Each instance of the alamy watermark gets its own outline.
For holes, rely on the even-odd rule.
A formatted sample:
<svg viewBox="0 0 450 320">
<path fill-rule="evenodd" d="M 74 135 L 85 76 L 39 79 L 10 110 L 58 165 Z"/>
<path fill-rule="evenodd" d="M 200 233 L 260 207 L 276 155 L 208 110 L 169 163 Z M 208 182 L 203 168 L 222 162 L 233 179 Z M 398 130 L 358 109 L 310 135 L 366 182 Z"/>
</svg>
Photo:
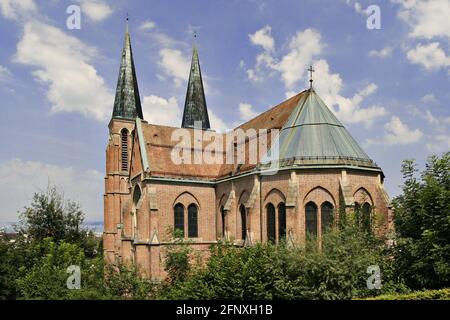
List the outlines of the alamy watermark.
<svg viewBox="0 0 450 320">
<path fill-rule="evenodd" d="M 75 265 L 72 265 L 67 268 L 66 273 L 70 274 L 71 275 L 67 278 L 66 285 L 69 290 L 77 290 L 81 289 L 81 270 L 79 266 Z"/>
<path fill-rule="evenodd" d="M 79 5 L 71 5 L 67 7 L 66 12 L 68 16 L 66 20 L 66 27 L 70 30 L 75 30 L 73 29 L 80 30 L 81 28 L 81 9 Z"/>
<path fill-rule="evenodd" d="M 372 265 L 367 268 L 367 273 L 370 274 L 366 282 L 368 290 L 372 290 L 376 289 L 379 290 L 382 288 L 381 281 L 381 271 L 379 266 L 377 265 Z"/>
<path fill-rule="evenodd" d="M 381 29 L 381 10 L 379 6 L 377 5 L 371 5 L 366 9 L 366 13 L 368 17 L 366 21 L 366 25 L 367 29 L 372 30 L 377 29 Z"/>
</svg>

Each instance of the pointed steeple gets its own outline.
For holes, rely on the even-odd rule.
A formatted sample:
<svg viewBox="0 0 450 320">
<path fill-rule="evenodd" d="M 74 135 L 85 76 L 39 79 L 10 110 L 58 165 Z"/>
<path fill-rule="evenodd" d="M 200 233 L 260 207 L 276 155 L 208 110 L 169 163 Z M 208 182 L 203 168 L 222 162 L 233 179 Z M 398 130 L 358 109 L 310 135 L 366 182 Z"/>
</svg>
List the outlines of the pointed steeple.
<svg viewBox="0 0 450 320">
<path fill-rule="evenodd" d="M 210 129 L 210 125 L 202 78 L 197 47 L 194 44 L 191 66 L 189 79 L 182 122 L 182 128 L 193 128 L 196 122 L 202 122 L 202 129 Z"/>
<path fill-rule="evenodd" d="M 131 39 L 128 27 L 128 15 L 127 17 L 126 30 L 125 34 L 124 47 L 122 53 L 121 63 L 120 67 L 115 98 L 113 114 L 112 117 L 133 120 L 138 117 L 143 119 L 143 115 L 139 93 L 137 80 L 134 63 L 131 45 Z"/>
</svg>

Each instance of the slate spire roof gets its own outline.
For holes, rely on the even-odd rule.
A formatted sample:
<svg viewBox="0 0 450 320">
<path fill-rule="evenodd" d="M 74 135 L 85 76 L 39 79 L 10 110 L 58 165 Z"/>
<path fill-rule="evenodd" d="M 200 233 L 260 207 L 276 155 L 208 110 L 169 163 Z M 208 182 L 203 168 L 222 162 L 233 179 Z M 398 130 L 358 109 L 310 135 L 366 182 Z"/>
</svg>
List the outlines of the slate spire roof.
<svg viewBox="0 0 450 320">
<path fill-rule="evenodd" d="M 201 121 L 202 125 L 202 129 L 210 129 L 210 124 L 202 79 L 202 78 L 197 47 L 194 44 L 191 66 L 184 109 L 182 123 L 182 128 L 193 128 L 196 121 Z"/>
<path fill-rule="evenodd" d="M 138 117 L 143 119 L 143 116 L 138 86 L 133 57 L 131 45 L 131 39 L 128 27 L 128 17 L 127 22 L 125 35 L 124 46 L 122 54 L 120 69 L 118 78 L 112 118 L 120 118 L 133 120 Z"/>
<path fill-rule="evenodd" d="M 376 165 L 361 148 L 356 141 L 312 88 L 304 91 L 295 108 L 282 128 L 276 143 L 272 145 L 272 149 L 270 153 L 272 159 L 264 158 L 263 163 L 271 162 L 277 159 L 280 166 L 301 165 L 349 165 L 367 167 L 378 167 Z M 274 149 L 278 147 L 279 153 L 278 158 Z"/>
</svg>

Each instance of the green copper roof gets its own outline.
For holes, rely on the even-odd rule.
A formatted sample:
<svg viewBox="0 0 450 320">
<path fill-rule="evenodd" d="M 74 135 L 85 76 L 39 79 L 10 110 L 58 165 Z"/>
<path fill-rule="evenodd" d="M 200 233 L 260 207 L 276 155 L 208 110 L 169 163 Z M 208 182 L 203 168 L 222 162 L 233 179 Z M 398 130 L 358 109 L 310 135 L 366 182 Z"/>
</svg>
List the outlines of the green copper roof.
<svg viewBox="0 0 450 320">
<path fill-rule="evenodd" d="M 132 52 L 130 34 L 127 27 L 125 37 L 124 46 L 122 54 L 121 62 L 115 98 L 114 107 L 112 118 L 121 118 L 133 120 L 138 117 L 143 119 L 141 103 L 139 93 L 137 80 Z"/>
<path fill-rule="evenodd" d="M 202 122 L 202 129 L 209 129 L 210 125 L 202 78 L 198 54 L 198 50 L 194 45 L 189 79 L 182 122 L 182 128 L 193 128 L 196 122 Z"/>
<path fill-rule="evenodd" d="M 353 138 L 343 125 L 335 116 L 314 90 L 307 90 L 303 94 L 294 110 L 280 132 L 278 140 L 274 143 L 270 154 L 276 158 L 273 149 L 279 147 L 279 166 L 298 165 L 347 165 L 369 167 L 378 167 L 367 155 Z M 268 162 L 267 157 L 263 162 Z"/>
</svg>

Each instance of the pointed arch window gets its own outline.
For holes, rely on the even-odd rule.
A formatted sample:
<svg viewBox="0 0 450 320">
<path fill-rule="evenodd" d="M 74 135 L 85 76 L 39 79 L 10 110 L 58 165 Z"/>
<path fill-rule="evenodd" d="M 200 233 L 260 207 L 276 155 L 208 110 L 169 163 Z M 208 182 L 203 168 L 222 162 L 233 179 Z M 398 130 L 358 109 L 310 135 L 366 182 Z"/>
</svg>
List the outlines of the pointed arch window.
<svg viewBox="0 0 450 320">
<path fill-rule="evenodd" d="M 334 208 L 332 204 L 329 202 L 324 202 L 321 207 L 321 226 L 322 234 L 327 230 L 333 226 L 333 212 Z"/>
<path fill-rule="evenodd" d="M 134 188 L 132 201 L 133 199 L 132 219 L 132 237 L 134 238 L 136 237 L 138 233 L 137 218 L 137 208 L 142 195 L 141 188 L 137 184 Z"/>
<path fill-rule="evenodd" d="M 367 232 L 371 232 L 371 222 L 372 210 L 372 206 L 368 203 L 367 202 L 362 206 L 361 213 L 361 226 L 363 230 Z"/>
<path fill-rule="evenodd" d="M 188 237 L 190 238 L 194 238 L 198 237 L 198 210 L 196 205 L 195 204 L 191 204 L 188 208 Z"/>
<path fill-rule="evenodd" d="M 279 231 L 278 232 L 279 240 L 282 240 L 286 238 L 286 230 L 287 226 L 286 221 L 286 207 L 284 203 L 280 203 L 278 206 L 278 227 Z"/>
<path fill-rule="evenodd" d="M 176 236 L 179 232 L 184 238 L 184 207 L 182 204 L 178 203 L 174 208 L 174 226 L 175 234 Z"/>
<path fill-rule="evenodd" d="M 266 210 L 267 216 L 267 238 L 269 242 L 275 242 L 276 238 L 276 226 L 275 209 L 274 205 L 270 202 L 267 206 Z"/>
<path fill-rule="evenodd" d="M 244 240 L 246 239 L 247 231 L 247 220 L 246 209 L 244 205 L 242 205 L 240 206 L 241 224 L 241 239 Z"/>
<path fill-rule="evenodd" d="M 128 171 L 129 166 L 128 159 L 128 130 L 126 129 L 122 129 L 121 134 L 121 170 L 124 171 Z"/>
<path fill-rule="evenodd" d="M 133 203 L 136 208 L 138 204 L 141 197 L 141 190 L 139 186 L 140 185 L 136 185 L 134 189 L 133 196 Z"/>
<path fill-rule="evenodd" d="M 220 210 L 221 216 L 221 220 L 222 226 L 221 224 L 222 232 L 222 237 L 225 237 L 226 229 L 226 212 L 224 208 L 224 206 L 221 206 Z"/>
<path fill-rule="evenodd" d="M 310 202 L 306 205 L 305 209 L 306 221 L 306 235 L 310 237 L 316 237 L 317 235 L 317 207 L 314 202 Z"/>
</svg>

